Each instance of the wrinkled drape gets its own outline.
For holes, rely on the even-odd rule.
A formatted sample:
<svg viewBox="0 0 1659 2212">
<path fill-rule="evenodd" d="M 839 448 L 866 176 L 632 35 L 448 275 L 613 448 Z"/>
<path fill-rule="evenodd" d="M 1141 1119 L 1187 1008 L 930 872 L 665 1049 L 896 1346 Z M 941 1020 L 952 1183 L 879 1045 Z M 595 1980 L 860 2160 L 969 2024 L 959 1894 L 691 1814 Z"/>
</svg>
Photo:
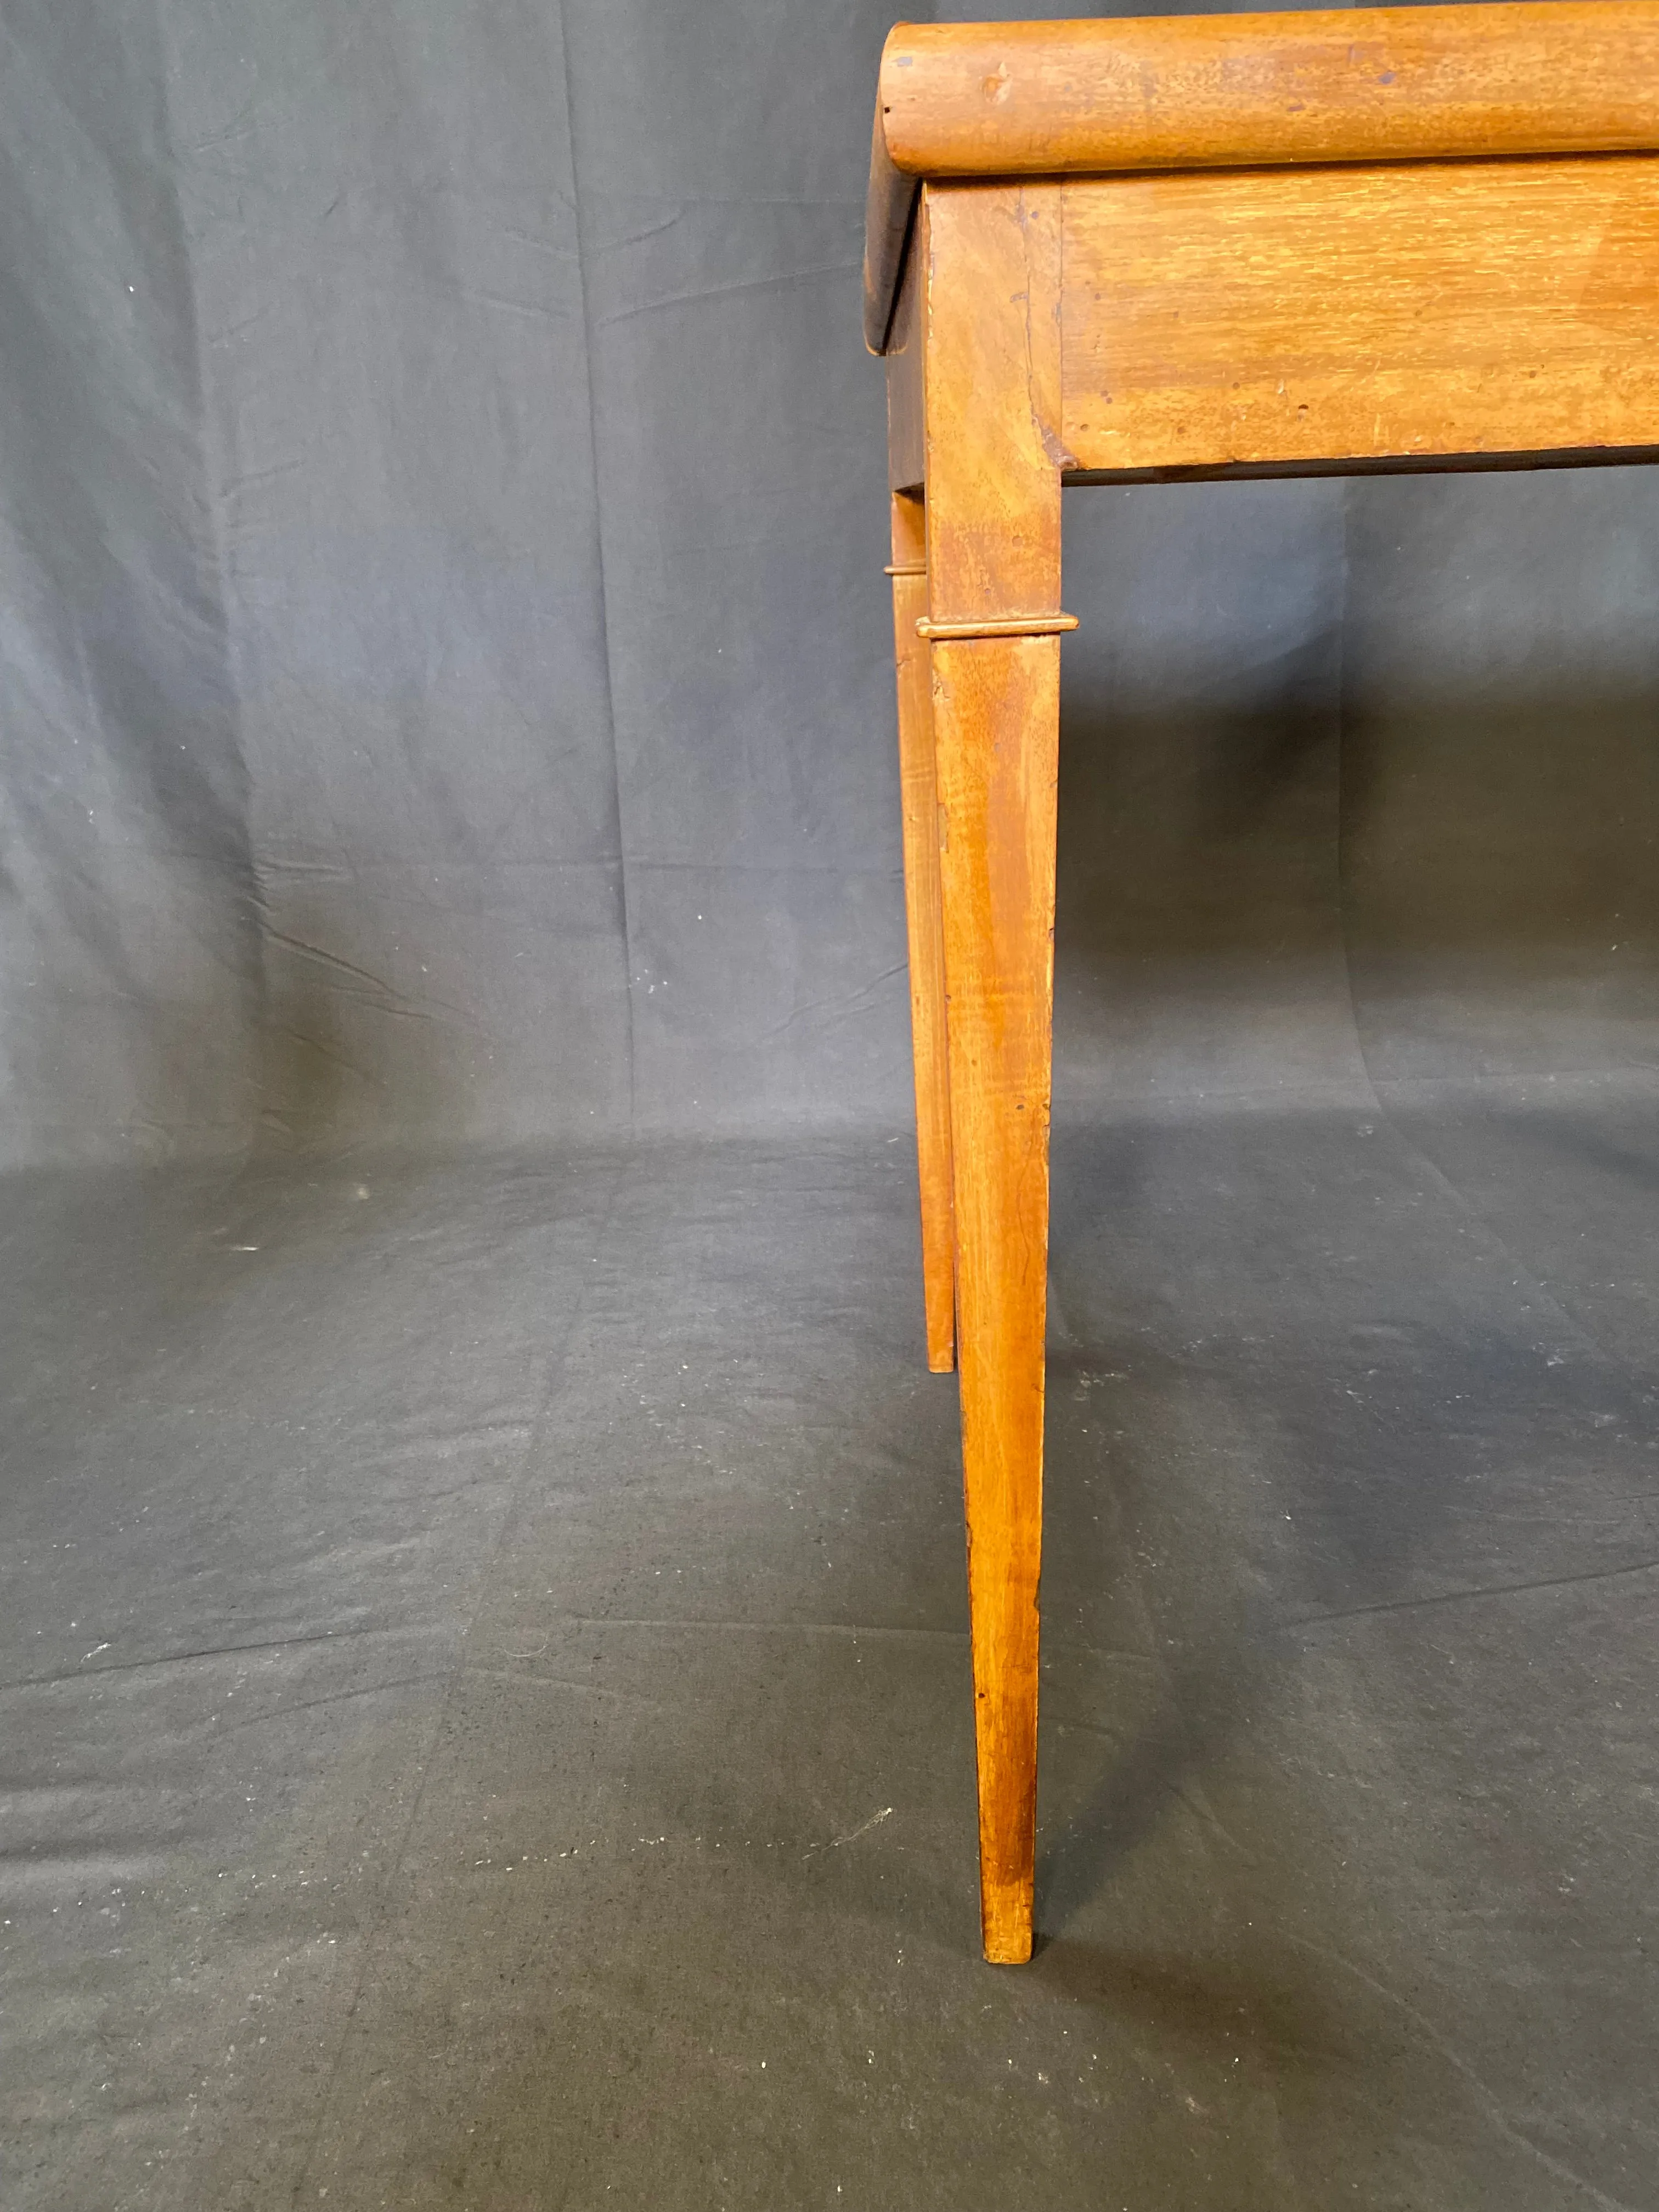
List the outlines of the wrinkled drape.
<svg viewBox="0 0 1659 2212">
<path fill-rule="evenodd" d="M 882 376 L 860 343 L 858 268 L 869 104 L 890 8 L 866 0 L 558 0 L 258 8 L 246 0 L 0 0 L 0 1160 L 143 1158 L 367 1142 L 508 1144 L 639 1128 L 744 1129 L 908 1115 L 907 1012 L 885 584 Z M 1659 480 L 1619 471 L 1525 478 L 1077 492 L 1068 499 L 1066 592 L 1085 628 L 1067 647 L 1059 974 L 1059 1107 L 1088 1113 L 1104 1098 L 1340 1093 L 1367 1083 L 1646 1065 L 1655 1047 L 1652 731 L 1659 679 Z"/>
</svg>

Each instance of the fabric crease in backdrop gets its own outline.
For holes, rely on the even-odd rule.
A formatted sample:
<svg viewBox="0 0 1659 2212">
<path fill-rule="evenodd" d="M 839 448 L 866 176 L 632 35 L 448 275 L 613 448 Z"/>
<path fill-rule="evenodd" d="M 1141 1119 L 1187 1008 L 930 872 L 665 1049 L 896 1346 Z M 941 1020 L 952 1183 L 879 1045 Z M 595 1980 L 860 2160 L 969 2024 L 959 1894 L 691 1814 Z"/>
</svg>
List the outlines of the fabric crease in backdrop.
<svg viewBox="0 0 1659 2212">
<path fill-rule="evenodd" d="M 5 0 L 0 103 L 0 620 L 5 622 L 0 1159 L 97 1162 L 394 1144 L 506 1146 L 634 1128 L 735 1131 L 908 1118 L 906 1006 L 883 537 L 882 378 L 855 341 L 864 143 L 886 9 L 627 1 L 263 10 L 232 1 Z M 1643 476 L 1078 493 L 1068 501 L 1067 595 L 1089 617 L 1066 658 L 1059 1102 L 1352 1084 L 1357 1020 L 1379 1074 L 1468 1073 L 1470 1004 L 1486 1068 L 1649 1056 L 1652 875 L 1641 840 L 1601 865 L 1655 698 L 1659 508 Z M 1570 1028 L 1539 1045 L 1529 979 L 1504 976 L 1519 911 Z"/>
</svg>

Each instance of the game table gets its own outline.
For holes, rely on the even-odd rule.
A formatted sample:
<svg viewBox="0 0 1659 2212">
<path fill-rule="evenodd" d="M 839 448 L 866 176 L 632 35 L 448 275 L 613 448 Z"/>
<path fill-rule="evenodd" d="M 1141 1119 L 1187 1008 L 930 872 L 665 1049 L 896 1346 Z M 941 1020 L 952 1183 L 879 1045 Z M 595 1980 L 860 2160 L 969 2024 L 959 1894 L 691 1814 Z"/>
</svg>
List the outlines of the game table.
<svg viewBox="0 0 1659 2212">
<path fill-rule="evenodd" d="M 866 230 L 865 337 L 886 366 L 895 631 L 927 1353 L 934 1370 L 959 1368 L 977 1761 L 982 1938 L 988 1960 L 1017 1964 L 1032 1949 L 1060 638 L 1078 623 L 1061 605 L 1061 490 L 1068 486 L 1287 475 L 1553 466 L 1659 459 L 1659 0 L 1493 4 L 895 28 L 882 58 Z"/>
</svg>

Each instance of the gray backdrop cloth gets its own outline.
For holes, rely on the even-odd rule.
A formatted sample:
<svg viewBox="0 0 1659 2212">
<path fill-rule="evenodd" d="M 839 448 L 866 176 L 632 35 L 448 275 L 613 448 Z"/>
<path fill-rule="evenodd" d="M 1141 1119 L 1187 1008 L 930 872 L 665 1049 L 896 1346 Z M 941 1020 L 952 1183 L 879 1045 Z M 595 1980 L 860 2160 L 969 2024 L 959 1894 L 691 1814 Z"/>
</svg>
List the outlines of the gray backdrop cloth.
<svg viewBox="0 0 1659 2212">
<path fill-rule="evenodd" d="M 975 1950 L 973 1759 L 954 1382 L 923 1367 L 886 583 L 882 378 L 859 339 L 863 166 L 884 9 L 860 1 L 0 0 L 0 2202 L 9 2212 L 641 2205 L 1227 2212 L 1345 2203 L 1547 2212 L 1655 2204 L 1651 1952 L 1655 1515 L 1659 471 L 1071 494 L 1065 666 L 1037 1961 L 988 1980 Z"/>
<path fill-rule="evenodd" d="M 425 1147 L 908 1118 L 908 1027 L 884 557 L 882 376 L 860 344 L 860 207 L 876 60 L 894 9 L 867 0 L 566 0 L 256 8 L 249 0 L 0 0 L 0 599 L 5 689 L 0 712 L 0 1161 L 147 1159 L 388 1142 Z M 1077 492 L 1068 496 L 1067 597 L 1085 623 L 1066 653 L 1057 1096 L 1063 1114 L 1164 1099 L 1358 1095 L 1372 1082 L 1579 1074 L 1650 1066 L 1656 1039 L 1653 712 L 1659 680 L 1659 477 L 1619 471 L 1530 478 Z"/>
</svg>

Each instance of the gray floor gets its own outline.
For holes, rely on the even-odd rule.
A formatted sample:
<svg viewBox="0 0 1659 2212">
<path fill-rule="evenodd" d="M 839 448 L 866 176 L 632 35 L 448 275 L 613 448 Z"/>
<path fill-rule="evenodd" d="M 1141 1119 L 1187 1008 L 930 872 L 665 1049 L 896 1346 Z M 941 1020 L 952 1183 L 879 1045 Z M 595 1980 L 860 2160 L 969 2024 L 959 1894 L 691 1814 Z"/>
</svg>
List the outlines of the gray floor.
<svg viewBox="0 0 1659 2212">
<path fill-rule="evenodd" d="M 786 2208 L 1566 2208 L 1659 2205 L 1656 1888 L 1659 1125 L 1640 1087 L 1592 1083 L 1394 1093 L 1381 1113 L 1210 1110 L 1057 1135 L 1038 1958 L 999 1972 L 976 1960 L 971 1748 L 953 1384 L 923 1371 L 908 1139 L 601 1152 L 577 1158 L 8 1181 L 0 1190 L 7 1423 L 0 1444 L 4 2198 L 9 2212 L 152 2207 Z"/>
</svg>

